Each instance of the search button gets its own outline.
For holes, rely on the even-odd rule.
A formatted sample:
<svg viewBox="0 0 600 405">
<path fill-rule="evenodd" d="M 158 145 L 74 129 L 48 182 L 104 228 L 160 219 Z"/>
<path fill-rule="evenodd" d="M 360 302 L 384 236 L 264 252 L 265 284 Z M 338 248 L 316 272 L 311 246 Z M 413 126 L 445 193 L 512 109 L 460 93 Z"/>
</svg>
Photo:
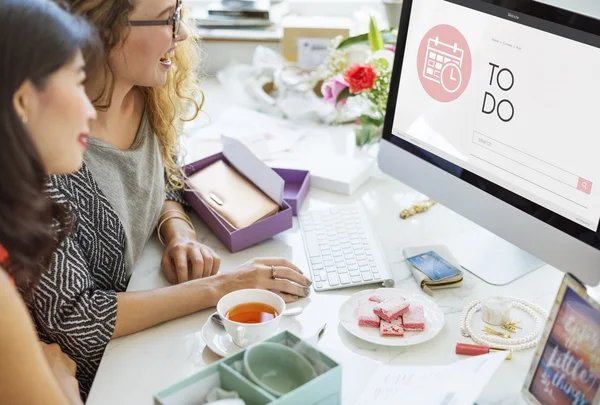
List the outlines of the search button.
<svg viewBox="0 0 600 405">
<path fill-rule="evenodd" d="M 592 184 L 592 182 L 582 178 L 578 179 L 577 189 L 587 194 L 591 194 Z"/>
</svg>

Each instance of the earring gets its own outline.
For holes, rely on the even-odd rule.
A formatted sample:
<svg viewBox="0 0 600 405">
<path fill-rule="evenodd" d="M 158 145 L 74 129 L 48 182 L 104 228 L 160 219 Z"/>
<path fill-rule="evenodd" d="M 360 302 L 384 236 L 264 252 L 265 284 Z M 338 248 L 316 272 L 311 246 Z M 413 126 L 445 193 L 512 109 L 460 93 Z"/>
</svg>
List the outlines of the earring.
<svg viewBox="0 0 600 405">
<path fill-rule="evenodd" d="M 25 125 L 28 123 L 28 117 L 25 115 L 21 117 L 22 124 Z"/>
</svg>

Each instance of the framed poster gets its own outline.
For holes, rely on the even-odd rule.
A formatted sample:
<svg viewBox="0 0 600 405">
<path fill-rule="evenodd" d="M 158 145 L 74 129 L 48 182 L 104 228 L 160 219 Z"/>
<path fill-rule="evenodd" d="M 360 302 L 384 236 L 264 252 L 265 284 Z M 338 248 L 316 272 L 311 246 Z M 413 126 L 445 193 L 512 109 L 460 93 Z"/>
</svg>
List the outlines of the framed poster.
<svg viewBox="0 0 600 405">
<path fill-rule="evenodd" d="M 572 275 L 567 274 L 564 278 L 555 301 L 522 391 L 525 398 L 530 404 L 541 405 L 600 405 L 600 304 L 592 299 L 587 293 L 586 288 Z"/>
</svg>

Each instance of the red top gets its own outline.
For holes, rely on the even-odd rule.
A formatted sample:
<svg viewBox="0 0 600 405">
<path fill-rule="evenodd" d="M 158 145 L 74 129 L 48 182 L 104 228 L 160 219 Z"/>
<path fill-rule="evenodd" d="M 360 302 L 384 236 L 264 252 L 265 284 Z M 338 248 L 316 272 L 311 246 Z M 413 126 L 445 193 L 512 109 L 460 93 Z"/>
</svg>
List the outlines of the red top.
<svg viewBox="0 0 600 405">
<path fill-rule="evenodd" d="M 0 264 L 5 261 L 8 257 L 8 252 L 4 249 L 2 245 L 0 245 Z M 14 285 L 14 280 L 11 276 L 11 280 L 13 283 Z"/>
<path fill-rule="evenodd" d="M 8 258 L 8 252 L 4 249 L 2 245 L 0 245 L 0 264 Z"/>
</svg>

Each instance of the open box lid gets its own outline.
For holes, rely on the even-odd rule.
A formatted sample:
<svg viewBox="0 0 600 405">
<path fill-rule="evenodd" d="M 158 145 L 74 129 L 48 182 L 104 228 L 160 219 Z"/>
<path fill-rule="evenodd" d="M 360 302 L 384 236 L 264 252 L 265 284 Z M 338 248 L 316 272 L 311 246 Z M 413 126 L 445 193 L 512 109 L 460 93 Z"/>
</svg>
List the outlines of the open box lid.
<svg viewBox="0 0 600 405">
<path fill-rule="evenodd" d="M 222 136 L 223 154 L 232 166 L 242 174 L 280 206 L 283 207 L 283 200 L 285 181 L 279 175 L 260 160 L 243 144 L 239 141 L 230 137 Z"/>
</svg>

